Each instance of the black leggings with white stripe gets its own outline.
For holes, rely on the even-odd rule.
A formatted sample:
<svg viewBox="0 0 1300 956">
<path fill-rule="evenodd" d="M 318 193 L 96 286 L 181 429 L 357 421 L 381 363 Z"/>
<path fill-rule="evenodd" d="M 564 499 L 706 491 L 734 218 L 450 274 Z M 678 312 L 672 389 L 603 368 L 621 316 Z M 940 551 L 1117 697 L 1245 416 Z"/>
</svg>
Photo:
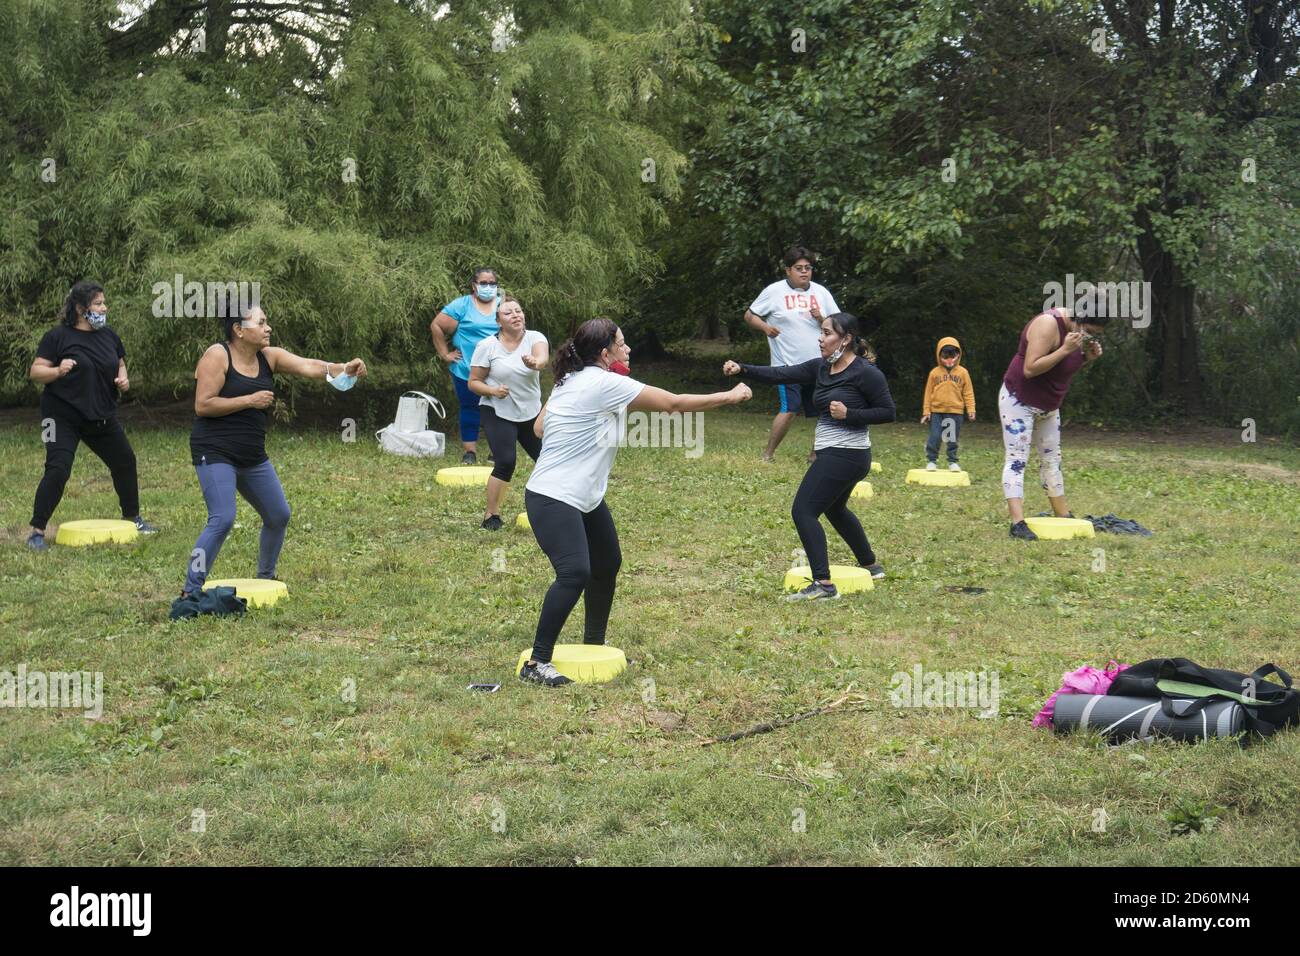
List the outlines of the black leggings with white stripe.
<svg viewBox="0 0 1300 956">
<path fill-rule="evenodd" d="M 621 558 L 617 532 L 605 501 L 586 514 L 574 506 L 526 489 L 525 494 L 526 513 L 538 543 L 553 565 L 557 577 L 544 598 L 531 658 L 538 662 L 550 662 L 555 642 L 581 594 L 585 607 L 584 644 L 604 644 Z"/>
<path fill-rule="evenodd" d="M 792 507 L 792 517 L 808 560 L 814 581 L 830 580 L 829 562 L 826 537 L 818 517 L 824 514 L 853 552 L 859 566 L 865 567 L 876 563 L 875 555 L 859 520 L 847 503 L 856 484 L 870 474 L 871 449 L 830 448 L 819 449 L 796 494 Z"/>
</svg>

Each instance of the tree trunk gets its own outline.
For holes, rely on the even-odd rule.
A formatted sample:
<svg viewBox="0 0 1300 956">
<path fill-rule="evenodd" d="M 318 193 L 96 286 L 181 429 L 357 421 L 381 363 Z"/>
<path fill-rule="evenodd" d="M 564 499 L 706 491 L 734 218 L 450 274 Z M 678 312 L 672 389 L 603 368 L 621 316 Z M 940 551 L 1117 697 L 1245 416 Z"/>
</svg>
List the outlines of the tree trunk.
<svg viewBox="0 0 1300 956">
<path fill-rule="evenodd" d="M 231 0 L 207 0 L 205 32 L 206 55 L 212 62 L 222 62 L 225 58 L 232 19 Z"/>
<path fill-rule="evenodd" d="M 1163 401 L 1175 403 L 1189 414 L 1198 414 L 1202 409 L 1202 393 L 1197 329 L 1195 322 L 1195 288 L 1169 251 L 1165 249 L 1153 230 L 1148 210 L 1139 211 L 1138 251 L 1144 278 L 1150 285 L 1151 324 L 1147 332 L 1147 352 L 1152 362 L 1152 380 L 1156 396 Z"/>
</svg>

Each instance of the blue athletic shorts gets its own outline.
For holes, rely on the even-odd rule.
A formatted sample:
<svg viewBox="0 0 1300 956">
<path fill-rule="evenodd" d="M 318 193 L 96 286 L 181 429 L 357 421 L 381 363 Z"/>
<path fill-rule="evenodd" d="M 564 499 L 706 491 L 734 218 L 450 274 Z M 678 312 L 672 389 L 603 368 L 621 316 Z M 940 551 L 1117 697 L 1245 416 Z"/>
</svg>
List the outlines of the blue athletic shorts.
<svg viewBox="0 0 1300 956">
<path fill-rule="evenodd" d="M 778 385 L 779 413 L 796 412 L 802 411 L 806 417 L 817 417 L 817 412 L 814 406 L 813 397 L 815 386 L 810 383 L 797 385 Z"/>
</svg>

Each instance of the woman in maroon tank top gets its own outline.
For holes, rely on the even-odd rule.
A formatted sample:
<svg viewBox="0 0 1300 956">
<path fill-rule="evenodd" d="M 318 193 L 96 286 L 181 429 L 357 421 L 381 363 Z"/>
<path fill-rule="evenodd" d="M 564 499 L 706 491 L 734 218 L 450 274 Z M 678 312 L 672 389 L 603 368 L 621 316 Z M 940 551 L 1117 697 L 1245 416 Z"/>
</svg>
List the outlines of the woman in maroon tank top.
<svg viewBox="0 0 1300 956">
<path fill-rule="evenodd" d="M 1098 338 L 1109 317 L 1103 316 L 1075 319 L 1070 309 L 1052 308 L 1034 317 L 1022 330 L 1017 351 L 1007 369 L 999 395 L 999 405 L 1005 453 L 1003 486 L 1011 521 L 1010 536 L 1033 541 L 1037 536 L 1025 525 L 1023 507 L 1023 475 L 1032 445 L 1036 446 L 1040 461 L 1040 481 L 1057 516 L 1072 516 L 1065 499 L 1061 463 L 1059 410 L 1075 373 L 1103 353 Z"/>
</svg>

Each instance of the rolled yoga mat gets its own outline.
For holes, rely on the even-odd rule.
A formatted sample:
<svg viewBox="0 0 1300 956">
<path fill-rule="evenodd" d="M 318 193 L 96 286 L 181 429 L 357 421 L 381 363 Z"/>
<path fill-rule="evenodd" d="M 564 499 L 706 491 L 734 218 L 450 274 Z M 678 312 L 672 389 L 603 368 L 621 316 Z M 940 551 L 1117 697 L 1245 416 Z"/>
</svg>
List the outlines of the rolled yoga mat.
<svg viewBox="0 0 1300 956">
<path fill-rule="evenodd" d="M 1062 694 L 1056 698 L 1052 726 L 1058 733 L 1080 729 L 1094 729 L 1113 741 L 1154 736 L 1165 736 L 1181 741 L 1195 741 L 1209 737 L 1226 737 L 1237 736 L 1245 731 L 1245 714 L 1242 705 L 1232 700 L 1215 700 L 1198 712 L 1182 717 L 1170 717 L 1163 713 L 1160 699 L 1104 695 Z M 1179 699 L 1174 701 L 1175 708 L 1180 711 L 1196 701 Z"/>
</svg>

